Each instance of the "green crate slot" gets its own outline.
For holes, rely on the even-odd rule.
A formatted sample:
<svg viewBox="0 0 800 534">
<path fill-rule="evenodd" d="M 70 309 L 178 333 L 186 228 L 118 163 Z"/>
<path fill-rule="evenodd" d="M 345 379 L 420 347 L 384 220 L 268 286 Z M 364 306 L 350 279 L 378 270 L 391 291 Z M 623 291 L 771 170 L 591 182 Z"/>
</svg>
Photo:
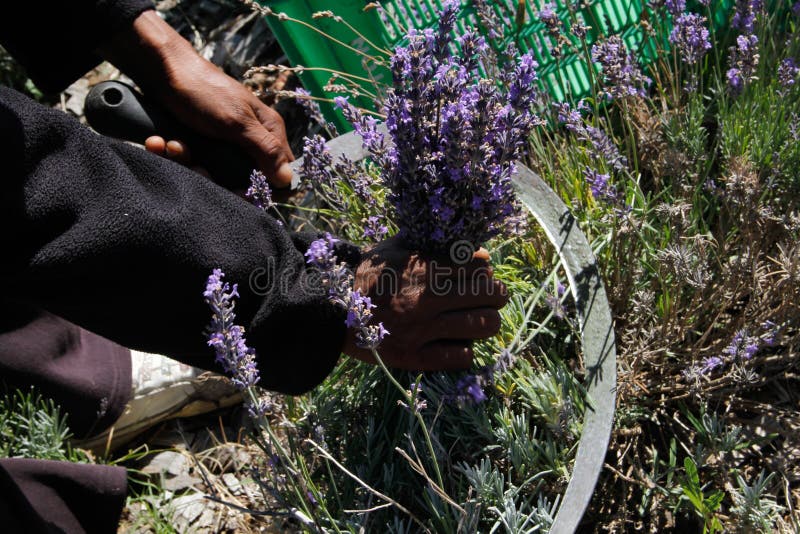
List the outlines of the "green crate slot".
<svg viewBox="0 0 800 534">
<path fill-rule="evenodd" d="M 546 0 L 527 0 L 525 4 L 525 19 L 520 28 L 515 27 L 516 0 L 496 0 L 491 7 L 500 20 L 505 20 L 504 43 L 514 40 L 522 52 L 531 52 L 538 62 L 541 87 L 556 101 L 583 98 L 590 95 L 592 76 L 582 54 L 567 52 L 557 62 L 550 52 L 555 42 L 535 15 Z M 657 60 L 659 49 L 669 49 L 666 37 L 671 26 L 669 17 L 656 17 L 643 0 L 594 0 L 570 13 L 563 0 L 555 0 L 556 12 L 563 23 L 569 27 L 575 21 L 591 26 L 586 38 L 588 47 L 610 35 L 618 34 L 644 65 Z M 293 66 L 322 67 L 388 83 L 392 76 L 385 65 L 368 64 L 361 56 L 346 47 L 331 41 L 299 23 L 279 20 L 271 15 L 267 21 Z M 406 28 L 421 29 L 436 26 L 442 2 L 438 0 L 389 0 L 381 3 L 390 17 L 380 17 L 377 10 L 363 11 L 365 0 L 339 0 L 332 9 L 376 45 L 391 49 L 402 43 Z M 313 19 L 312 14 L 331 8 L 331 3 L 323 0 L 259 0 L 262 4 L 296 19 L 317 27 L 350 46 L 368 53 L 371 47 L 344 25 L 327 18 Z M 331 98 L 338 93 L 323 90 L 332 74 L 326 72 L 309 70 L 299 74 L 303 84 L 314 96 Z M 481 28 L 470 0 L 461 0 L 462 8 L 456 23 L 457 33 L 468 27 Z M 721 29 L 727 25 L 733 0 L 715 1 L 711 17 L 714 28 Z M 353 129 L 331 103 L 320 102 L 323 114 L 343 132 Z M 663 27 L 661 42 L 645 34 L 638 24 L 644 17 L 657 28 Z M 370 109 L 371 101 L 365 97 L 350 100 L 356 105 Z M 574 36 L 569 36 L 579 51 L 581 44 Z M 371 88 L 368 82 L 360 82 L 365 91 Z"/>
</svg>

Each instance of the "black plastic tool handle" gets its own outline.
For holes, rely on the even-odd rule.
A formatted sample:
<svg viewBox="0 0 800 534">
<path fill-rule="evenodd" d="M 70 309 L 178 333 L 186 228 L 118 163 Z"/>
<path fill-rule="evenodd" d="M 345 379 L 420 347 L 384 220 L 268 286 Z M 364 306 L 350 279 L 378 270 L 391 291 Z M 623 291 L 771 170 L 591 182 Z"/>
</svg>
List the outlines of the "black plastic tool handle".
<svg viewBox="0 0 800 534">
<path fill-rule="evenodd" d="M 242 149 L 232 144 L 203 137 L 180 124 L 173 116 L 157 103 L 148 98 L 126 83 L 112 80 L 102 82 L 92 87 L 85 100 L 84 110 L 87 121 L 92 128 L 103 135 L 142 144 L 148 136 L 158 135 L 168 140 L 172 139 L 181 140 L 190 147 L 193 163 L 206 169 L 217 183 L 231 189 L 239 189 L 249 186 L 249 177 L 256 164 Z"/>
</svg>

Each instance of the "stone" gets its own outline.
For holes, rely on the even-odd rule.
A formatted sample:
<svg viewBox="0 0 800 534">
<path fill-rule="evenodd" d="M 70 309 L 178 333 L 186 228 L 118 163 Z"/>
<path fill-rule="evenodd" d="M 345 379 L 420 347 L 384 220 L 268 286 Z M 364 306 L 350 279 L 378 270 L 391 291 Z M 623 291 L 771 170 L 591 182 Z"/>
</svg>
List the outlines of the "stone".
<svg viewBox="0 0 800 534">
<path fill-rule="evenodd" d="M 226 485 L 233 495 L 241 495 L 243 492 L 243 488 L 242 484 L 238 478 L 234 474 L 230 473 L 224 473 L 221 478 L 225 485 Z"/>
<path fill-rule="evenodd" d="M 183 454 L 173 451 L 164 451 L 155 456 L 142 468 L 142 472 L 149 474 L 159 474 L 163 472 L 175 476 L 187 473 L 189 469 L 189 465 L 188 458 Z"/>
<path fill-rule="evenodd" d="M 178 475 L 164 480 L 163 487 L 168 490 L 175 491 L 198 487 L 203 482 L 200 478 L 190 475 L 187 473 L 182 473 Z"/>
</svg>

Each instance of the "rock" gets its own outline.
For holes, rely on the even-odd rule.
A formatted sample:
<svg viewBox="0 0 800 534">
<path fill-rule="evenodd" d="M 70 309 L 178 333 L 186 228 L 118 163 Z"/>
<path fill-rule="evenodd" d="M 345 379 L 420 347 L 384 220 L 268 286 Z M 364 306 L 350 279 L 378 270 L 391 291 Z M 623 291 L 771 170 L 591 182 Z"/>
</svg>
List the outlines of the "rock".
<svg viewBox="0 0 800 534">
<path fill-rule="evenodd" d="M 212 528 L 216 522 L 217 513 L 214 507 L 207 507 L 202 513 L 199 518 L 192 523 L 192 528 L 197 532 L 211 532 L 217 530 Z"/>
<path fill-rule="evenodd" d="M 182 473 L 178 475 L 167 479 L 163 482 L 163 487 L 168 490 L 174 491 L 178 491 L 191 488 L 194 488 L 202 484 L 202 479 L 192 476 L 187 473 Z"/>
<path fill-rule="evenodd" d="M 241 495 L 243 492 L 243 488 L 242 484 L 239 480 L 234 474 L 230 473 L 224 473 L 221 478 L 233 495 Z"/>
<path fill-rule="evenodd" d="M 181 526 L 187 527 L 197 518 L 202 514 L 210 502 L 206 500 L 202 494 L 198 493 L 193 493 L 188 495 L 182 496 L 175 499 L 171 502 L 171 506 L 174 507 L 176 528 L 181 524 Z M 178 528 L 179 532 L 182 529 Z"/>
<path fill-rule="evenodd" d="M 189 467 L 188 457 L 178 452 L 172 451 L 165 451 L 158 454 L 149 461 L 147 465 L 143 467 L 142 472 L 149 474 L 158 474 L 164 472 L 170 475 L 176 476 L 188 473 Z"/>
</svg>

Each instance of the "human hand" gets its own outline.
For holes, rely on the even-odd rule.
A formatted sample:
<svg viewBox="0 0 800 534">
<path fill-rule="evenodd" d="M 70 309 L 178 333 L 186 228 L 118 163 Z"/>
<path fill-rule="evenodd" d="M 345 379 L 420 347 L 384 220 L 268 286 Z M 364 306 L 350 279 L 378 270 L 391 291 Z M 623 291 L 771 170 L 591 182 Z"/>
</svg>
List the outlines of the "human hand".
<svg viewBox="0 0 800 534">
<path fill-rule="evenodd" d="M 499 309 L 507 303 L 508 295 L 505 286 L 492 278 L 488 252 L 482 248 L 465 262 L 457 263 L 446 257 L 425 257 L 404 248 L 398 239 L 393 238 L 379 244 L 367 252 L 356 271 L 354 286 L 371 299 L 374 305 L 372 324 L 383 323 L 389 333 L 378 348 L 379 355 L 388 366 L 415 371 L 465 369 L 470 366 L 473 356 L 471 345 L 474 340 L 487 338 L 497 333 L 500 327 Z M 373 352 L 356 346 L 355 331 L 349 330 L 343 352 L 362 361 L 374 362 Z"/>
<path fill-rule="evenodd" d="M 139 16 L 128 31 L 120 32 L 100 50 L 101 54 L 132 77 L 148 96 L 158 101 L 186 126 L 206 137 L 230 142 L 240 147 L 247 153 L 275 187 L 282 188 L 290 185 L 292 173 L 288 163 L 294 159 L 287 141 L 284 123 L 279 114 L 264 104 L 249 90 L 211 63 L 198 55 L 190 45 L 153 11 L 146 11 Z"/>
</svg>

